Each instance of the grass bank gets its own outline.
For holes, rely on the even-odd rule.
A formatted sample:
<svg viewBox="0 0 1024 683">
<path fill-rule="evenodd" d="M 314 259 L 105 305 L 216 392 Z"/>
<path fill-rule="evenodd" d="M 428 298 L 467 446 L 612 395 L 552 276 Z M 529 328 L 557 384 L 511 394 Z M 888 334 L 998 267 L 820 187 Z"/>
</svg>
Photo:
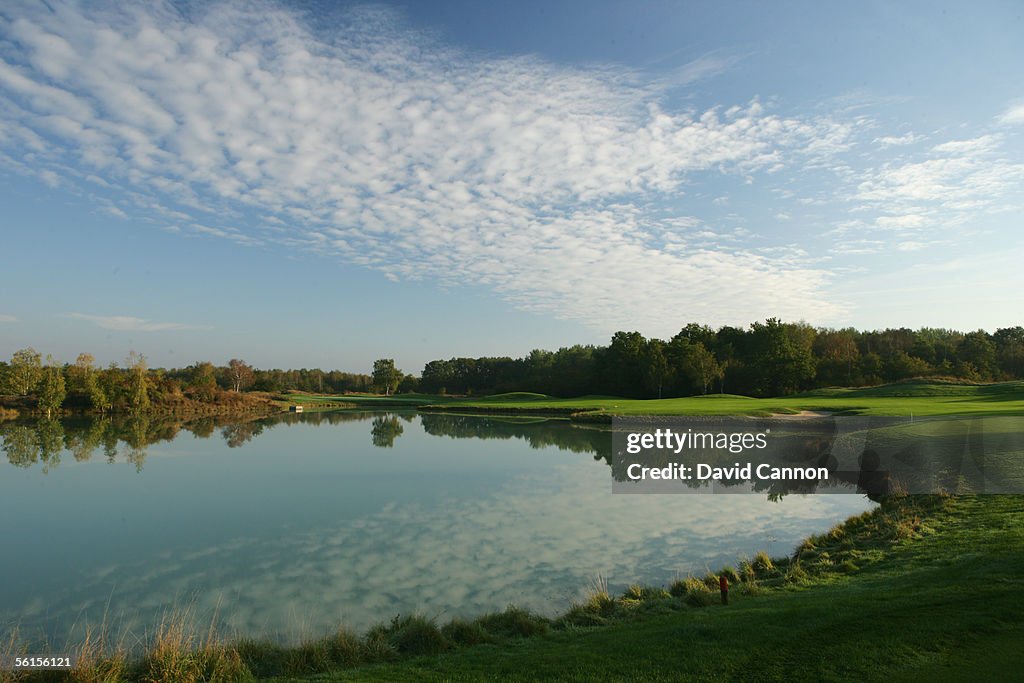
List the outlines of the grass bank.
<svg viewBox="0 0 1024 683">
<path fill-rule="evenodd" d="M 586 396 L 571 398 L 560 398 L 529 392 L 517 392 L 472 398 L 409 393 L 389 397 L 366 394 L 349 394 L 338 396 L 290 393 L 287 400 L 310 406 L 341 401 L 363 408 L 414 408 L 426 411 L 451 411 L 464 413 L 541 415 L 567 417 L 584 421 L 603 415 L 750 415 L 761 416 L 817 411 L 849 415 L 906 416 L 963 415 L 1024 415 L 1024 381 L 983 384 L 971 384 L 922 380 L 863 388 L 828 388 L 785 397 L 757 398 L 726 394 L 663 399 L 632 399 L 610 396 Z"/>
<path fill-rule="evenodd" d="M 931 496 L 894 499 L 803 543 L 790 558 L 770 558 L 762 554 L 722 569 L 733 581 L 729 607 L 719 605 L 713 577 L 682 577 L 661 587 L 632 587 L 622 596 L 611 596 L 599 581 L 589 599 L 552 620 L 513 608 L 470 621 L 458 619 L 442 626 L 418 616 L 399 617 L 360 636 L 345 631 L 293 648 L 252 641 L 224 643 L 211 636 L 191 637 L 172 621 L 160 628 L 140 660 L 106 650 L 98 640 L 84 645 L 79 670 L 71 673 L 2 675 L 4 681 L 220 681 L 265 679 L 281 681 L 512 680 L 882 680 L 950 680 L 1002 678 L 1024 662 L 1024 497 L 996 496 L 954 498 Z"/>
<path fill-rule="evenodd" d="M 1002 680 L 1013 676 L 1024 663 L 1024 497 L 987 496 L 950 499 L 928 497 L 891 503 L 808 540 L 789 561 L 736 566 L 741 581 L 727 608 L 717 604 L 717 595 L 690 584 L 680 596 L 666 596 L 657 590 L 638 591 L 614 601 L 602 597 L 566 616 L 592 614 L 605 623 L 575 623 L 566 628 L 553 628 L 543 636 L 468 647 L 396 663 L 367 666 L 305 679 L 322 681 L 623 680 L 649 681 L 854 680 L 918 681 Z M 754 581 L 742 581 L 753 569 Z"/>
<path fill-rule="evenodd" d="M 752 415 L 793 414 L 805 411 L 817 411 L 853 415 L 903 416 L 960 415 L 1024 415 L 1024 381 L 977 385 L 920 381 L 913 381 L 875 387 L 822 389 L 791 396 L 771 398 L 755 398 L 725 394 L 665 399 L 638 400 L 604 396 L 587 396 L 569 399 L 556 398 L 537 394 L 507 394 L 474 399 L 457 399 L 434 403 L 423 403 L 421 409 L 469 412 L 542 413 L 586 418 L 594 414 L 621 415 Z"/>
</svg>

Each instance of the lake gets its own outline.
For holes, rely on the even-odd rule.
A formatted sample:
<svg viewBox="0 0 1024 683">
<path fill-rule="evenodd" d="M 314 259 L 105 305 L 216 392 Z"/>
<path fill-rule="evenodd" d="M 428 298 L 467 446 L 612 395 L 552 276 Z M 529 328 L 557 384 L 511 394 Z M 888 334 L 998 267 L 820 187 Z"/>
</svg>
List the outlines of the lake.
<svg viewBox="0 0 1024 683">
<path fill-rule="evenodd" d="M 81 637 L 83 626 L 103 624 L 112 633 L 146 634 L 171 610 L 188 610 L 199 623 L 215 623 L 226 636 L 267 636 L 285 642 L 322 635 L 340 624 L 359 631 L 398 614 L 420 613 L 444 621 L 454 616 L 472 617 L 513 604 L 550 615 L 562 612 L 601 575 L 616 592 L 635 582 L 667 586 L 678 574 L 703 573 L 764 549 L 775 555 L 789 553 L 801 539 L 873 506 L 863 495 L 789 495 L 774 503 L 764 495 L 612 495 L 609 430 L 554 420 L 385 412 L 337 411 L 234 421 L 210 418 L 188 421 L 75 419 L 0 423 L 4 457 L 0 464 L 0 622 L 5 630 L 17 626 L 25 638 L 45 636 L 54 644 Z"/>
</svg>

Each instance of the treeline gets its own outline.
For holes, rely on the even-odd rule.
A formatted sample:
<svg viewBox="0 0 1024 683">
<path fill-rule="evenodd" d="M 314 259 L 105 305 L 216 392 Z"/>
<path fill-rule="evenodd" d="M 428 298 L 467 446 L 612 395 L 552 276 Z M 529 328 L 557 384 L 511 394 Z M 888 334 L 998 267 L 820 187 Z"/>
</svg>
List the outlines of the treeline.
<svg viewBox="0 0 1024 683">
<path fill-rule="evenodd" d="M 248 391 L 278 392 L 292 390 L 329 393 L 364 392 L 373 388 L 371 375 L 312 369 L 288 370 L 259 370 L 238 359 L 233 359 L 223 366 L 202 362 L 176 369 L 149 368 L 144 356 L 133 352 L 123 363 L 99 367 L 90 353 L 79 354 L 74 364 L 57 364 L 50 355 L 45 359 L 31 347 L 14 352 L 9 362 L 0 362 L 0 395 L 9 396 L 18 407 L 30 406 L 48 414 L 61 410 L 89 410 L 101 412 L 145 412 L 153 408 L 186 410 L 204 405 L 233 406 L 243 410 L 249 403 L 241 393 Z"/>
<path fill-rule="evenodd" d="M 423 393 L 483 394 L 525 391 L 568 397 L 587 395 L 611 395 L 635 398 L 677 397 L 715 392 L 759 396 L 779 396 L 827 386 L 869 386 L 920 377 L 940 377 L 976 381 L 1024 379 L 1024 327 L 1001 328 L 991 334 L 982 330 L 967 333 L 935 328 L 860 331 L 852 328 L 828 329 L 771 319 L 742 328 L 727 326 L 716 329 L 691 322 L 670 339 L 646 338 L 637 332 L 616 332 L 608 346 L 571 346 L 554 351 L 536 350 L 521 358 L 498 357 L 456 358 L 427 362 L 418 387 Z"/>
<path fill-rule="evenodd" d="M 111 464 L 119 458 L 141 470 L 150 445 L 172 441 L 183 431 L 190 433 L 196 438 L 207 439 L 218 433 L 229 448 L 237 448 L 245 445 L 264 432 L 279 425 L 338 423 L 368 419 L 368 413 L 332 412 L 298 414 L 286 412 L 265 416 L 212 415 L 186 418 L 146 415 L 96 416 L 77 416 L 59 419 L 0 421 L 0 450 L 12 466 L 28 468 L 41 463 L 44 475 L 58 466 L 63 455 L 69 454 L 78 462 L 90 461 L 98 452 Z"/>
<path fill-rule="evenodd" d="M 771 319 L 742 328 L 727 326 L 716 329 L 691 322 L 670 339 L 646 338 L 638 332 L 616 332 L 607 346 L 576 345 L 555 351 L 535 350 L 525 357 L 454 358 L 427 362 L 419 379 L 396 368 L 393 359 L 378 359 L 371 375 L 315 369 L 259 370 L 236 358 L 221 367 L 206 361 L 175 369 L 149 368 L 144 357 L 133 352 L 124 363 L 98 367 L 90 354 L 82 353 L 73 364 L 58 364 L 30 348 L 15 352 L 9 362 L 0 362 L 0 394 L 14 399 L 19 408 L 31 405 L 46 413 L 66 409 L 106 412 L 144 412 L 152 407 L 187 409 L 201 404 L 245 405 L 244 391 L 276 393 L 291 390 L 336 394 L 376 391 L 382 393 L 418 391 L 433 394 L 478 395 L 522 391 L 562 396 L 609 395 L 637 398 L 677 397 L 713 392 L 760 396 L 778 396 L 826 386 L 869 386 L 918 377 L 940 377 L 973 381 L 1024 380 L 1024 326 L 969 332 L 933 328 L 868 331 L 818 328 Z"/>
</svg>

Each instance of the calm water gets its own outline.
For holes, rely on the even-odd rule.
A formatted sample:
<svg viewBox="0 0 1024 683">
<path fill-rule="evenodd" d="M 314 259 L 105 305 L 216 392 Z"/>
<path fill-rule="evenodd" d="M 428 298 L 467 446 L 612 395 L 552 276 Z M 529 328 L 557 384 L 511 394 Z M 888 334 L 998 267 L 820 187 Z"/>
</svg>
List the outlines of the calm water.
<svg viewBox="0 0 1024 683">
<path fill-rule="evenodd" d="M 701 572 L 763 549 L 782 555 L 802 538 L 873 505 L 861 495 L 788 496 L 776 504 L 762 495 L 612 495 L 608 456 L 610 433 L 560 422 L 392 413 L 337 413 L 284 416 L 236 424 L 202 420 L 182 425 L 153 422 L 57 421 L 0 425 L 5 459 L 0 465 L 0 625 L 62 641 L 86 624 L 104 622 L 114 631 L 146 632 L 170 609 L 188 607 L 205 623 L 214 618 L 228 635 L 267 635 L 286 641 L 323 634 L 340 623 L 360 630 L 396 614 L 417 612 L 443 619 L 501 609 L 511 603 L 552 615 L 565 609 L 600 573 L 615 590 L 633 582 L 668 584 L 678 573 Z"/>
</svg>

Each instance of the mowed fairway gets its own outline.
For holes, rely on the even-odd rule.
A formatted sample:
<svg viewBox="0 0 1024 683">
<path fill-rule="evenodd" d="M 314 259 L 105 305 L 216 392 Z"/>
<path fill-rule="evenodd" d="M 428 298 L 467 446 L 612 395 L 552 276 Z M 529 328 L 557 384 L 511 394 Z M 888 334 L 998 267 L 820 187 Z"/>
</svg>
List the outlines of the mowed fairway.
<svg viewBox="0 0 1024 683">
<path fill-rule="evenodd" d="M 845 389 L 823 389 L 791 396 L 761 399 L 727 394 L 664 399 L 638 400 L 604 396 L 587 396 L 575 398 L 556 398 L 539 394 L 520 392 L 471 399 L 422 395 L 400 395 L 395 397 L 345 396 L 343 400 L 367 407 L 404 406 L 463 411 L 567 414 L 593 412 L 602 412 L 614 415 L 749 415 L 790 414 L 805 411 L 825 411 L 834 413 L 887 416 L 932 415 L 1024 415 L 1024 381 L 977 385 L 915 381 L 867 388 Z"/>
</svg>

